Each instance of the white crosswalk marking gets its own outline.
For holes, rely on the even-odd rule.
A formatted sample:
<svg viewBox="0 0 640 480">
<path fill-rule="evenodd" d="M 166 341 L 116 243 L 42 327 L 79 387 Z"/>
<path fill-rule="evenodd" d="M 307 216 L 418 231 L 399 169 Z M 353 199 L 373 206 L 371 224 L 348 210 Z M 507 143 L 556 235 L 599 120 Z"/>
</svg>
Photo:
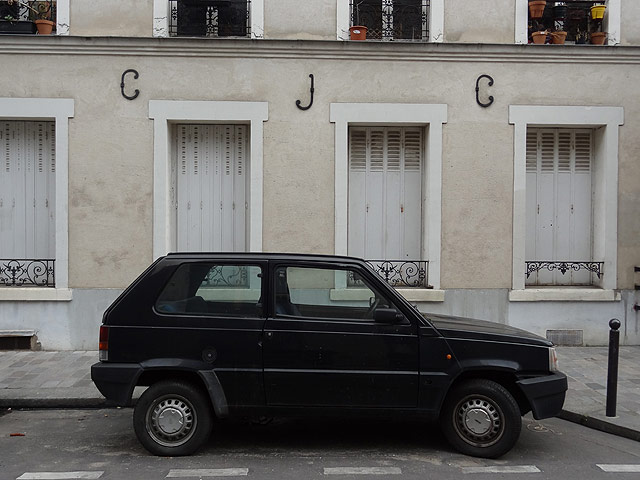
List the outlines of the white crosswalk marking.
<svg viewBox="0 0 640 480">
<path fill-rule="evenodd" d="M 248 468 L 226 468 L 222 469 L 172 469 L 166 477 L 167 478 L 184 478 L 195 477 L 199 478 L 206 477 L 221 477 L 244 476 L 248 476 Z"/>
<path fill-rule="evenodd" d="M 640 464 L 597 464 L 597 468 L 598 467 L 605 472 L 612 473 L 640 473 Z"/>
<path fill-rule="evenodd" d="M 398 475 L 402 473 L 401 469 L 397 467 L 335 467 L 331 468 L 324 468 L 324 474 L 327 475 Z"/>
<path fill-rule="evenodd" d="M 476 467 L 462 467 L 462 472 L 465 474 L 480 474 L 495 473 L 499 474 L 508 473 L 542 473 L 536 466 L 528 465 L 524 465 L 522 466 L 498 466 Z"/>
<path fill-rule="evenodd" d="M 26 472 L 15 480 L 77 480 L 75 479 L 90 480 L 99 479 L 104 472 L 102 471 L 77 471 L 73 472 Z"/>
</svg>

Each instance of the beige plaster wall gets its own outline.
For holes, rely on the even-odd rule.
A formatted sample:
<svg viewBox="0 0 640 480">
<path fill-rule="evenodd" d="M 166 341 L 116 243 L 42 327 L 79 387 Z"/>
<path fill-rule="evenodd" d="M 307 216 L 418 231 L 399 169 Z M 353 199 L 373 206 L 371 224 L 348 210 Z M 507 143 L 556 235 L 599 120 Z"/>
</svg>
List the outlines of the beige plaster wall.
<svg viewBox="0 0 640 480">
<path fill-rule="evenodd" d="M 621 43 L 624 45 L 640 45 L 640 28 L 637 27 L 640 23 L 640 3 L 636 0 L 621 0 Z"/>
<path fill-rule="evenodd" d="M 444 28 L 444 42 L 477 43 L 498 43 L 513 44 L 515 36 L 515 0 L 509 0 L 461 0 L 447 0 L 443 3 L 445 7 Z"/>
<path fill-rule="evenodd" d="M 637 160 L 640 149 L 640 86 L 630 80 L 637 75 L 638 65 L 547 63 L 539 56 L 534 63 L 506 53 L 519 47 L 504 47 L 504 61 L 442 61 L 442 46 L 433 49 L 438 55 L 418 54 L 404 57 L 392 46 L 386 46 L 384 64 L 369 58 L 380 53 L 380 47 L 357 45 L 330 50 L 330 43 L 310 43 L 298 56 L 294 42 L 278 42 L 251 50 L 188 57 L 163 54 L 161 50 L 142 48 L 132 55 L 33 55 L 27 62 L 2 52 L 0 63 L 13 62 L 12 78 L 0 77 L 0 89 L 6 97 L 58 97 L 75 99 L 75 117 L 70 120 L 69 165 L 69 206 L 70 286 L 86 288 L 108 287 L 123 288 L 152 261 L 153 163 L 153 122 L 148 117 L 149 99 L 269 101 L 269 119 L 264 125 L 264 208 L 263 249 L 269 251 L 332 253 L 334 246 L 334 125 L 329 122 L 329 104 L 339 102 L 447 103 L 449 119 L 443 130 L 442 203 L 442 288 L 511 288 L 513 172 L 513 128 L 508 122 L 508 105 L 624 105 L 626 123 L 620 130 L 619 262 L 619 288 L 633 288 L 632 265 L 640 265 L 640 217 L 637 213 L 640 196 L 640 169 Z M 475 79 L 482 73 L 492 74 L 495 84 L 488 93 L 496 97 L 493 106 L 483 110 L 475 101 Z M 125 69 L 133 67 L 140 72 L 139 80 L 128 79 L 127 90 L 140 89 L 140 97 L 130 102 L 120 95 L 120 76 Z M 296 99 L 309 103 L 309 73 L 315 73 L 316 89 L 313 108 L 303 112 L 295 107 Z M 451 55 L 467 51 L 465 46 L 448 46 Z M 97 44 L 108 45 L 107 40 L 96 40 Z"/>
<path fill-rule="evenodd" d="M 266 0 L 264 7 L 264 26 L 265 38 L 275 39 L 330 40 L 336 40 L 336 21 L 337 13 L 336 0 L 286 0 L 270 1 Z"/>
<path fill-rule="evenodd" d="M 153 0 L 110 0 L 106 1 L 84 0 L 69 0 L 70 6 L 70 34 L 76 36 L 111 36 L 152 37 Z"/>
</svg>

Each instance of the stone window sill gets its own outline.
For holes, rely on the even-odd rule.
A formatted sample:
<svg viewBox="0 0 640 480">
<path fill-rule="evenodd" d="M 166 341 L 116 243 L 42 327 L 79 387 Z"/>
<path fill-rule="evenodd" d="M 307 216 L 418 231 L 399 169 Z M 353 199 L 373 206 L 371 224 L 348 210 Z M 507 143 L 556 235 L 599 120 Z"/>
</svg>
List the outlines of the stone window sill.
<svg viewBox="0 0 640 480">
<path fill-rule="evenodd" d="M 514 302 L 530 302 L 553 301 L 575 301 L 608 302 L 621 301 L 620 293 L 613 290 L 594 288 L 564 287 L 566 288 L 549 287 L 547 288 L 528 288 L 524 290 L 511 290 L 509 293 L 509 301 Z"/>
<path fill-rule="evenodd" d="M 29 288 L 8 287 L 4 288 L 0 288 L 0 301 L 72 301 L 72 290 L 67 288 L 41 288 L 35 287 Z"/>
</svg>

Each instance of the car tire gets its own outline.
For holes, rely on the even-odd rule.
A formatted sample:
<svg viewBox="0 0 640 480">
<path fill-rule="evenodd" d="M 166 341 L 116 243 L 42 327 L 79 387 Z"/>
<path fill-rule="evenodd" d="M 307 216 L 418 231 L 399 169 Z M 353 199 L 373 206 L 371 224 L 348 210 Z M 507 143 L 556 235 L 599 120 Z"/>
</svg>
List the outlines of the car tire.
<svg viewBox="0 0 640 480">
<path fill-rule="evenodd" d="M 501 385 L 493 381 L 484 379 L 473 379 L 455 386 L 448 395 L 441 413 L 440 422 L 443 433 L 452 446 L 462 453 L 472 456 L 488 458 L 497 458 L 508 452 L 515 444 L 520 434 L 522 423 L 519 406 L 508 390 Z"/>
<path fill-rule="evenodd" d="M 209 399 L 203 391 L 190 383 L 174 381 L 164 381 L 153 384 L 140 397 L 135 407 L 133 417 L 134 430 L 139 441 L 150 453 L 162 456 L 182 456 L 192 454 L 207 441 L 210 435 L 212 426 L 212 408 Z"/>
</svg>

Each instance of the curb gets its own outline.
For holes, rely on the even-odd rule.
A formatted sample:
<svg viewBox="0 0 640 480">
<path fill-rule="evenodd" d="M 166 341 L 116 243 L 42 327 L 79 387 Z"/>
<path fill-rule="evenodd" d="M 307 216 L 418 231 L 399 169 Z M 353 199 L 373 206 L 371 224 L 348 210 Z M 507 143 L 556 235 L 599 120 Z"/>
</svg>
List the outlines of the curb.
<svg viewBox="0 0 640 480">
<path fill-rule="evenodd" d="M 104 398 L 25 398 L 23 399 L 0 399 L 0 408 L 23 409 L 59 409 L 82 408 L 90 408 L 105 407 L 107 408 L 116 407 L 116 403 L 110 402 Z"/>
<path fill-rule="evenodd" d="M 607 433 L 626 438 L 640 442 L 640 431 L 635 430 L 603 420 L 586 415 L 564 410 L 562 410 L 560 414 L 556 417 L 578 424 Z"/>
</svg>

